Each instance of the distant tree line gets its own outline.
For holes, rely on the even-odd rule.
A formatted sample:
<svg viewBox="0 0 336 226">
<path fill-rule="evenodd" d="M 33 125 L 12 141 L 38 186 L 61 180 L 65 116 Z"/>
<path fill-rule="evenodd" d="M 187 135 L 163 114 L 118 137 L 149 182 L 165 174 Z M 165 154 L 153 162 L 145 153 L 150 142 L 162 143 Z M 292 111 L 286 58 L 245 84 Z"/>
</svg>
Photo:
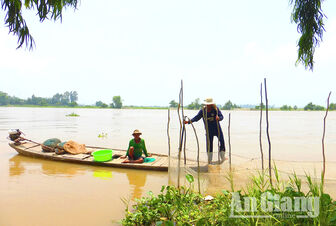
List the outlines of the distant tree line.
<svg viewBox="0 0 336 226">
<path fill-rule="evenodd" d="M 316 105 L 311 102 L 310 101 L 303 109 L 303 110 L 308 111 L 316 111 L 325 110 L 325 107 L 318 105 Z M 220 109 L 225 110 L 231 110 L 241 108 L 241 106 L 234 104 L 229 100 L 223 106 L 219 105 L 217 105 Z M 189 104 L 184 107 L 187 109 L 200 109 L 202 105 L 199 98 L 198 98 Z M 297 105 L 292 106 L 288 105 L 284 105 L 280 107 L 280 110 L 285 111 L 293 111 L 298 110 L 298 109 Z M 169 106 L 171 108 L 176 108 L 178 107 L 178 103 L 174 100 L 170 101 Z M 329 110 L 336 110 L 336 103 L 330 103 L 329 108 Z M 260 105 L 257 105 L 253 108 L 252 106 L 251 110 L 260 110 Z M 269 109 L 277 109 L 273 106 L 269 106 Z M 265 109 L 266 107 L 263 103 L 262 105 L 262 109 Z"/>
<path fill-rule="evenodd" d="M 22 99 L 14 96 L 9 96 L 7 93 L 0 91 L 0 106 L 13 105 L 25 105 L 48 106 L 66 106 L 73 107 L 78 106 L 78 95 L 77 91 L 67 91 L 62 94 L 61 93 L 57 93 L 50 98 L 48 98 L 38 97 L 33 94 L 32 96 L 26 99 Z M 95 105 L 97 106 L 95 107 L 106 108 L 122 108 L 123 104 L 120 96 L 113 96 L 112 101 L 109 105 L 101 101 L 97 101 Z"/>
<path fill-rule="evenodd" d="M 5 105 L 27 105 L 48 106 L 73 106 L 71 107 L 77 106 L 78 94 L 76 91 L 67 91 L 62 94 L 58 93 L 57 93 L 50 98 L 37 97 L 33 95 L 25 100 L 25 99 L 18 98 L 14 96 L 10 96 L 6 93 L 0 91 L 0 105 L 4 106 Z"/>
<path fill-rule="evenodd" d="M 308 111 L 321 111 L 326 109 L 325 107 L 318 105 L 316 105 L 311 102 L 304 106 L 303 110 Z M 295 104 L 293 107 L 289 105 L 284 105 L 280 107 L 280 110 L 285 111 L 293 111 L 298 110 L 298 108 Z M 334 103 L 330 103 L 329 106 L 329 110 L 336 110 L 336 104 Z M 260 109 L 260 105 L 254 107 L 255 110 L 259 110 Z M 265 105 L 263 103 L 262 105 L 262 109 L 265 109 Z M 272 109 L 274 109 L 274 107 L 269 108 Z"/>
<path fill-rule="evenodd" d="M 96 105 L 96 107 L 104 108 L 108 108 L 108 107 L 112 108 L 116 108 L 118 109 L 122 108 L 123 104 L 122 103 L 121 97 L 119 96 L 113 96 L 112 101 L 113 102 L 109 104 L 109 105 L 101 101 L 97 101 L 95 105 Z"/>
<path fill-rule="evenodd" d="M 216 106 L 223 110 L 230 110 L 238 108 L 242 108 L 241 107 L 235 104 L 233 104 L 229 99 L 223 106 L 219 105 Z M 192 109 L 196 110 L 201 108 L 202 106 L 202 105 L 199 98 L 196 98 L 195 100 L 186 106 L 184 106 L 188 109 Z M 170 100 L 169 107 L 172 108 L 176 108 L 178 107 L 178 103 L 174 100 L 172 100 L 171 102 Z"/>
</svg>

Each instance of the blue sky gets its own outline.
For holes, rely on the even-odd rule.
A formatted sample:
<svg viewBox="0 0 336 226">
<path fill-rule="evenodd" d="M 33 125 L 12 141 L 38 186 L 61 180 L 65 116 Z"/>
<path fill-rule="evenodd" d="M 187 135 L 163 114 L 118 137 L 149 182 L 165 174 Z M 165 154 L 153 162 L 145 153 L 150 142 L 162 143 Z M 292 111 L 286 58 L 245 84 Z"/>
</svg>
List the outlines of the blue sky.
<svg viewBox="0 0 336 226">
<path fill-rule="evenodd" d="M 323 11 L 329 17 L 325 21 L 325 32 L 323 41 L 315 53 L 315 67 L 313 72 L 305 70 L 302 65 L 295 66 L 297 55 L 296 45 L 299 35 L 296 30 L 296 25 L 290 21 L 291 7 L 287 1 L 274 0 L 208 1 L 192 0 L 176 1 L 139 0 L 111 1 L 88 1 L 82 0 L 76 11 L 68 9 L 64 12 L 63 21 L 46 21 L 41 24 L 33 11 L 24 12 L 28 25 L 36 43 L 36 47 L 32 52 L 25 49 L 16 50 L 17 38 L 9 34 L 3 22 L 0 26 L 0 73 L 1 77 L 0 90 L 21 98 L 26 98 L 32 95 L 50 97 L 56 93 L 77 90 L 80 104 L 93 104 L 99 100 L 110 104 L 114 95 L 120 95 L 125 105 L 166 106 L 173 99 L 177 101 L 181 78 L 184 82 L 184 102 L 188 104 L 197 98 L 204 99 L 211 96 L 220 105 L 229 100 L 237 104 L 259 104 L 259 89 L 263 78 L 267 77 L 269 104 L 279 106 L 286 104 L 303 106 L 309 102 L 325 105 L 328 93 L 332 90 L 331 102 L 336 102 L 335 56 L 336 48 L 336 1 L 328 0 L 323 3 Z M 2 10 L 0 20 L 4 18 Z"/>
</svg>

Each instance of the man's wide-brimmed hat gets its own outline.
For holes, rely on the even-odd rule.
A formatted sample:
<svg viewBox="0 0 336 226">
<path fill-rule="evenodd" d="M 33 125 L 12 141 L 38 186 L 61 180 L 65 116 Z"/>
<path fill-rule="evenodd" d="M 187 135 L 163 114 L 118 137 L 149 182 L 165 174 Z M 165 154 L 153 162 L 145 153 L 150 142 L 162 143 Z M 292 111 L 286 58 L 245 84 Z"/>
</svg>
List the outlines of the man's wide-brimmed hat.
<svg viewBox="0 0 336 226">
<path fill-rule="evenodd" d="M 211 105 L 215 104 L 212 98 L 206 98 L 203 103 L 205 105 Z"/>
<path fill-rule="evenodd" d="M 132 133 L 132 135 L 137 134 L 141 134 L 139 135 L 143 134 L 137 129 L 133 131 L 135 132 Z"/>
</svg>

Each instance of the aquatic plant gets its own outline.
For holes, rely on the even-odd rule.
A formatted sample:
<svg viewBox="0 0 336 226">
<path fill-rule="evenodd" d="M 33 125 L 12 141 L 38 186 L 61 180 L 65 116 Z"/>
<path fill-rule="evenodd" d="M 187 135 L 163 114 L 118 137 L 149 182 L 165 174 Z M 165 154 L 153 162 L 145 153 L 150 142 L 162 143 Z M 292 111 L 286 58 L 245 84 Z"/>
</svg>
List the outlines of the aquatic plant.
<svg viewBox="0 0 336 226">
<path fill-rule="evenodd" d="M 98 134 L 98 138 L 106 138 L 108 134 L 103 132 L 100 134 Z"/>
<path fill-rule="evenodd" d="M 66 116 L 71 117 L 77 117 L 81 116 L 73 112 L 71 114 L 67 114 Z"/>
<path fill-rule="evenodd" d="M 242 191 L 230 192 L 224 189 L 212 199 L 206 199 L 200 194 L 191 190 L 191 188 L 182 187 L 178 188 L 171 186 L 162 186 L 161 193 L 156 196 L 150 191 L 149 196 L 137 200 L 131 212 L 127 205 L 125 218 L 120 222 L 124 225 L 336 225 L 336 202 L 332 200 L 329 194 L 324 193 L 322 183 L 314 182 L 311 176 L 306 175 L 306 181 L 309 189 L 305 194 L 301 189 L 302 180 L 298 178 L 294 171 L 288 182 L 282 182 L 275 167 L 274 172 L 276 176 L 272 187 L 267 174 L 263 171 L 251 178 L 251 183 Z M 265 211 L 263 204 L 267 201 L 270 211 Z M 194 181 L 188 173 L 187 182 Z M 234 183 L 231 177 L 230 183 Z M 306 199 L 308 203 L 303 203 Z"/>
</svg>

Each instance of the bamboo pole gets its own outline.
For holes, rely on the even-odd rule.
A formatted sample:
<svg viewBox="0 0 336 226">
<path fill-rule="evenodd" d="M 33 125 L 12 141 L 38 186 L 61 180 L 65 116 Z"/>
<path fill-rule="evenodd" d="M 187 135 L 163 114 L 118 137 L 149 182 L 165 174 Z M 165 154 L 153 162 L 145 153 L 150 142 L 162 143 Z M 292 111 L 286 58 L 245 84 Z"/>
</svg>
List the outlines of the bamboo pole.
<svg viewBox="0 0 336 226">
<path fill-rule="evenodd" d="M 187 159 L 186 154 L 186 130 L 184 121 L 185 119 L 184 113 L 183 100 L 183 80 L 181 80 L 181 94 L 180 92 L 181 106 L 182 122 L 182 134 L 181 143 L 181 147 L 183 147 L 184 159 L 184 165 L 186 165 L 186 157 Z"/>
<path fill-rule="evenodd" d="M 329 106 L 329 101 L 331 93 L 330 91 L 328 96 L 327 103 L 327 107 L 326 112 L 324 118 L 323 130 L 322 143 L 322 151 L 323 161 L 322 178 L 322 185 L 324 185 L 325 169 L 326 160 L 325 155 L 325 149 L 324 144 L 325 132 L 326 122 L 326 118 L 328 114 Z"/>
<path fill-rule="evenodd" d="M 268 112 L 268 104 L 267 91 L 266 78 L 264 78 L 265 97 L 266 107 L 266 130 L 268 142 L 269 148 L 269 171 L 270 183 L 272 187 L 272 173 L 271 156 L 271 145 L 269 133 L 269 129 Z"/>
<path fill-rule="evenodd" d="M 171 148 L 170 141 L 170 136 L 169 132 L 170 124 L 170 109 L 168 106 L 168 115 L 167 130 L 168 144 L 168 156 L 170 157 Z"/>
<path fill-rule="evenodd" d="M 230 124 L 231 118 L 231 113 L 229 113 L 228 128 L 228 136 L 229 150 L 229 160 L 230 172 L 232 168 L 231 165 L 232 167 L 231 156 L 231 149 L 230 134 L 230 126 L 231 122 Z"/>
<path fill-rule="evenodd" d="M 180 113 L 181 99 L 182 86 L 180 89 L 179 98 L 179 102 L 177 110 L 179 122 L 180 123 L 179 140 L 178 157 L 178 167 L 177 165 L 178 169 L 177 169 L 178 171 L 178 180 L 177 185 L 178 183 L 178 189 L 180 186 L 180 162 L 181 158 L 182 142 L 182 125 Z"/>
<path fill-rule="evenodd" d="M 263 155 L 262 140 L 261 136 L 262 134 L 262 108 L 263 104 L 262 99 L 262 84 L 261 82 L 260 89 L 260 94 L 261 98 L 260 107 L 260 121 L 259 125 L 260 123 L 259 134 L 259 141 L 260 147 L 261 159 L 262 167 L 262 171 L 264 171 L 264 159 Z"/>
<path fill-rule="evenodd" d="M 184 165 L 186 165 L 186 138 L 187 140 L 186 134 L 186 130 L 185 125 L 183 122 L 184 127 L 183 132 L 184 132 L 183 136 L 184 140 L 183 146 L 184 158 Z"/>
<path fill-rule="evenodd" d="M 196 130 L 193 124 L 188 117 L 188 121 L 190 121 L 196 138 L 197 146 L 197 165 L 198 171 L 197 169 L 198 175 L 198 187 L 199 193 L 201 193 L 200 182 L 200 162 L 199 158 L 200 154 L 199 142 Z M 187 117 L 186 118 L 187 120 Z"/>
</svg>

